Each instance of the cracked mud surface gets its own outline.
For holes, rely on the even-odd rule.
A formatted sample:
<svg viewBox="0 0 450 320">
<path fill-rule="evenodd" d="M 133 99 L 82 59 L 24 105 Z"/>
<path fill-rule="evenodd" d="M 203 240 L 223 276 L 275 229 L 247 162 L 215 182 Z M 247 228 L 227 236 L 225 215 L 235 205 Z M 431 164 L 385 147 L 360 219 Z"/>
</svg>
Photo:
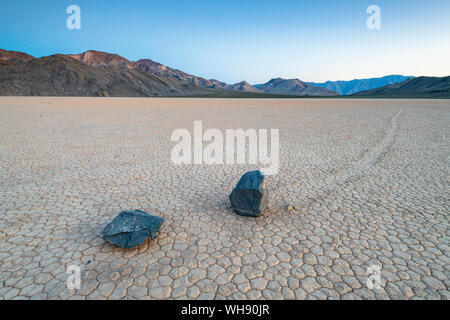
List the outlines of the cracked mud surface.
<svg viewBox="0 0 450 320">
<path fill-rule="evenodd" d="M 449 148 L 450 100 L 278 99 L 184 99 L 4 98 L 0 100 L 0 295 L 2 299 L 358 299 L 448 299 L 450 282 L 449 217 Z M 253 165 L 174 165 L 170 160 L 170 151 L 175 144 L 169 140 L 173 129 L 186 128 L 192 132 L 194 120 L 203 120 L 203 128 L 280 129 L 280 166 L 278 175 L 266 177 L 271 199 L 269 209 L 258 219 L 242 217 L 232 212 L 227 197 L 243 173 L 259 168 Z M 140 209 L 166 219 L 157 238 L 133 249 L 120 249 L 101 240 L 102 228 L 122 210 Z M 68 265 L 77 265 L 82 269 L 80 290 L 69 290 L 66 286 Z M 381 289 L 370 290 L 366 284 L 369 265 L 381 266 Z"/>
</svg>

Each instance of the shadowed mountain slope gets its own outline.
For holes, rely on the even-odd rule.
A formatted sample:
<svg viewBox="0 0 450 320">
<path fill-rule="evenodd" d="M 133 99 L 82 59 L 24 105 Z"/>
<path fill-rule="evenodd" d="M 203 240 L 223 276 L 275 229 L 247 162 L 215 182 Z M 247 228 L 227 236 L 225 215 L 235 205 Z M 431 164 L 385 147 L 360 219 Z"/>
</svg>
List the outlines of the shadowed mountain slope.
<svg viewBox="0 0 450 320">
<path fill-rule="evenodd" d="M 239 83 L 233 85 L 213 79 L 207 79 L 189 74 L 177 69 L 174 69 L 149 59 L 141 59 L 137 61 L 131 61 L 116 54 L 92 50 L 90 50 L 81 54 L 69 55 L 71 57 L 91 66 L 98 67 L 117 67 L 131 69 L 137 69 L 147 73 L 153 74 L 157 76 L 162 76 L 184 81 L 203 88 L 233 90 L 237 91 L 260 92 L 249 84 L 243 85 Z"/>
<path fill-rule="evenodd" d="M 0 95 L 11 95 L 26 96 L 30 95 L 45 96 L 173 96 L 210 93 L 210 91 L 186 82 L 170 78 L 155 75 L 132 69 L 114 67 L 102 68 L 92 67 L 65 55 L 52 55 L 14 65 L 0 67 Z"/>
<path fill-rule="evenodd" d="M 355 93 L 360 91 L 364 91 L 373 89 L 385 86 L 391 84 L 401 82 L 411 77 L 410 76 L 395 75 L 391 75 L 378 78 L 360 79 L 356 79 L 348 81 L 328 81 L 324 83 L 307 82 L 312 85 L 321 87 L 337 92 L 343 95 L 347 95 Z"/>
<path fill-rule="evenodd" d="M 399 83 L 387 85 L 383 87 L 357 93 L 351 96 L 362 97 L 369 97 L 416 98 L 450 98 L 450 76 L 444 77 L 423 77 L 411 78 Z"/>
</svg>

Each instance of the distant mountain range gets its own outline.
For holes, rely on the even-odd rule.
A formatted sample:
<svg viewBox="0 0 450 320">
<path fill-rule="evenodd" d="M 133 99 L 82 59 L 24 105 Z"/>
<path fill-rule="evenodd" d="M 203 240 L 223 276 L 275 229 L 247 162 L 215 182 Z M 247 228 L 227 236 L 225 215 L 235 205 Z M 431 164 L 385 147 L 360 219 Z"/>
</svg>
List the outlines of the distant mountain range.
<svg viewBox="0 0 450 320">
<path fill-rule="evenodd" d="M 398 98 L 450 98 L 450 76 L 444 77 L 422 77 L 411 78 L 399 83 L 391 84 L 383 87 L 356 93 L 351 96 L 364 97 L 375 97 Z"/>
<path fill-rule="evenodd" d="M 186 73 L 180 70 L 171 68 L 149 59 L 131 61 L 116 54 L 92 50 L 79 54 L 62 55 L 58 54 L 40 58 L 36 58 L 25 53 L 0 49 L 0 95 L 83 96 L 180 96 L 239 97 L 286 97 L 304 96 L 311 97 L 318 96 L 329 97 L 343 95 L 375 97 L 450 97 L 449 78 L 421 77 L 417 78 L 395 75 L 379 78 L 319 83 L 310 83 L 295 79 L 274 78 L 263 84 L 252 85 L 245 81 L 234 84 L 229 84 L 213 79 L 207 79 Z"/>
<path fill-rule="evenodd" d="M 253 85 L 254 87 L 266 93 L 277 94 L 295 95 L 304 96 L 334 96 L 339 95 L 337 92 L 324 88 L 316 86 L 303 82 L 298 79 L 290 79 L 274 78 L 264 84 Z"/>
<path fill-rule="evenodd" d="M 132 69 L 136 69 L 159 76 L 172 78 L 190 83 L 203 88 L 232 90 L 241 91 L 246 91 L 247 89 L 244 83 L 229 84 L 213 79 L 208 79 L 188 74 L 180 70 L 171 68 L 149 59 L 141 59 L 137 61 L 131 61 L 116 54 L 91 50 L 80 54 L 69 54 L 68 56 L 86 64 L 95 67 L 105 68 L 114 67 Z M 255 88 L 249 88 L 249 91 L 255 91 Z"/>
<path fill-rule="evenodd" d="M 349 95 L 357 92 L 369 90 L 376 88 L 382 87 L 387 85 L 401 82 L 413 77 L 409 76 L 395 75 L 389 75 L 382 77 L 377 78 L 361 79 L 356 79 L 348 81 L 328 81 L 324 83 L 319 83 L 309 82 L 310 85 L 321 87 L 337 92 L 342 95 Z"/>
</svg>

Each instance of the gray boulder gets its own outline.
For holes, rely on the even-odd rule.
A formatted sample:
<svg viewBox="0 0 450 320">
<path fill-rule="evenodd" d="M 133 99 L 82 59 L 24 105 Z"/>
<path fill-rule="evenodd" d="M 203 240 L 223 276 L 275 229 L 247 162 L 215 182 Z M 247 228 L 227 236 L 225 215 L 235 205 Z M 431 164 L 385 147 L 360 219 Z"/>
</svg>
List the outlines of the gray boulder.
<svg viewBox="0 0 450 320">
<path fill-rule="evenodd" d="M 257 217 L 261 215 L 268 205 L 269 198 L 264 175 L 258 170 L 254 171 L 250 171 L 244 174 L 239 181 L 229 197 L 233 210 L 240 215 Z"/>
<path fill-rule="evenodd" d="M 107 225 L 105 227 L 102 232 L 104 240 L 110 243 L 118 246 L 122 248 L 132 248 L 143 243 L 150 234 L 150 239 L 154 239 L 164 220 L 163 218 L 151 215 L 141 210 L 137 210 L 133 211 L 122 211 Z"/>
</svg>

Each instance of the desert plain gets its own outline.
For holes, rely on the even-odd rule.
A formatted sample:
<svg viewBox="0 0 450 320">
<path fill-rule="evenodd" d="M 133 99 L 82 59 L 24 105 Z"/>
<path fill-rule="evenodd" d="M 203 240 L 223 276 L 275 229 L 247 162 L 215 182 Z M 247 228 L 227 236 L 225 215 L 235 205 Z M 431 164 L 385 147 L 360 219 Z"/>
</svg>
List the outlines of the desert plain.
<svg viewBox="0 0 450 320">
<path fill-rule="evenodd" d="M 449 299 L 450 274 L 449 185 L 450 100 L 354 99 L 240 99 L 0 97 L 0 299 Z M 263 216 L 256 218 L 239 216 L 231 210 L 228 196 L 243 173 L 259 166 L 247 164 L 221 165 L 193 164 L 176 165 L 171 160 L 171 133 L 178 128 L 192 129 L 195 120 L 201 120 L 204 128 L 279 129 L 279 169 L 276 175 L 266 177 L 271 201 Z M 139 209 L 165 218 L 157 238 L 132 249 L 121 249 L 102 240 L 101 233 L 104 226 L 121 211 Z M 69 289 L 67 284 L 71 264 L 81 269 L 80 289 Z M 379 286 L 371 289 L 367 282 L 375 266 L 380 267 Z"/>
</svg>

